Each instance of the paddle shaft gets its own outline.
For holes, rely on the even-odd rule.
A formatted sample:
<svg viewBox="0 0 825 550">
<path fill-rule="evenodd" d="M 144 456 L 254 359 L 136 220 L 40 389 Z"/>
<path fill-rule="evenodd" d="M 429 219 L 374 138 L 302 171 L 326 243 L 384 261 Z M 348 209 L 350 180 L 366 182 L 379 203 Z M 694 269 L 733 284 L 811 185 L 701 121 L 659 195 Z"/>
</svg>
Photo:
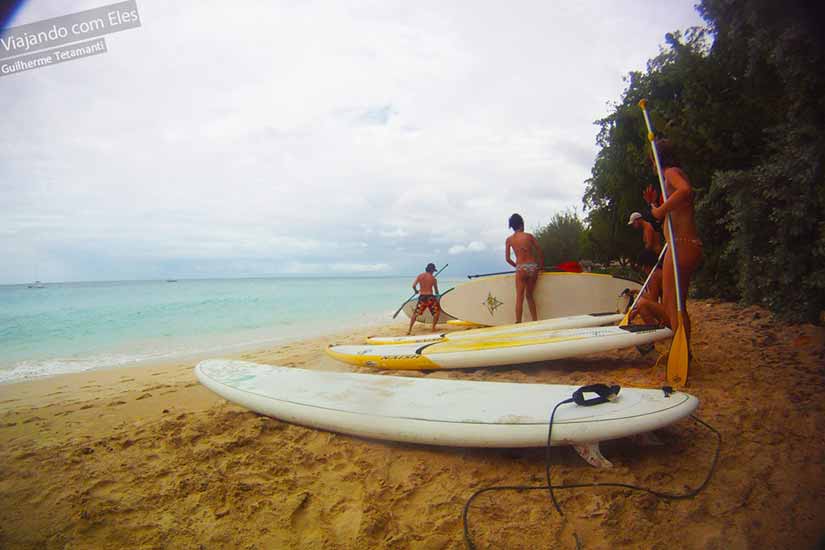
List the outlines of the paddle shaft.
<svg viewBox="0 0 825 550">
<path fill-rule="evenodd" d="M 683 298 L 681 294 L 680 281 L 678 266 L 677 251 L 670 212 L 666 212 L 665 216 L 668 239 L 673 266 L 677 312 L 676 319 L 671 321 L 674 326 L 675 331 L 668 356 L 667 369 L 667 381 L 678 388 L 686 383 L 689 367 L 689 348 L 685 331 L 685 313 L 683 309 Z M 666 184 L 656 146 L 654 133 L 646 107 L 646 100 L 642 99 L 639 104 L 644 116 L 648 131 L 648 138 L 650 142 L 662 193 L 663 205 L 667 200 L 667 193 Z"/>
<path fill-rule="evenodd" d="M 663 247 L 657 260 L 656 264 L 650 272 L 641 288 L 635 297 L 634 300 L 623 319 L 619 324 L 619 326 L 626 326 L 629 322 L 629 316 L 638 303 L 646 289 L 654 274 L 660 261 L 661 261 L 668 247 L 667 242 Z"/>
<path fill-rule="evenodd" d="M 394 314 L 392 318 L 395 319 L 402 310 L 405 305 L 419 294 L 416 291 L 411 297 L 404 301 L 398 309 Z M 434 277 L 436 277 L 450 264 L 445 264 L 442 268 L 435 273 Z"/>
<path fill-rule="evenodd" d="M 655 143 L 655 135 L 646 106 L 646 100 L 642 99 L 639 103 L 641 109 L 644 117 L 648 132 L 648 139 L 650 142 L 662 194 L 662 202 L 664 203 L 668 197 L 665 180 Z M 671 244 L 671 254 L 674 272 L 675 292 L 677 304 L 677 311 L 681 315 L 683 311 L 683 302 L 681 294 L 676 245 Z M 665 214 L 666 228 L 668 234 L 668 243 L 674 243 L 674 236 L 670 212 Z"/>
<path fill-rule="evenodd" d="M 470 279 L 491 276 L 510 274 L 512 274 L 516 272 L 511 270 L 511 271 L 498 272 L 494 273 L 480 274 L 468 275 L 469 280 Z M 570 271 L 560 268 L 560 264 L 556 266 L 545 266 L 542 272 L 549 272 L 553 270 L 568 272 Z"/>
</svg>

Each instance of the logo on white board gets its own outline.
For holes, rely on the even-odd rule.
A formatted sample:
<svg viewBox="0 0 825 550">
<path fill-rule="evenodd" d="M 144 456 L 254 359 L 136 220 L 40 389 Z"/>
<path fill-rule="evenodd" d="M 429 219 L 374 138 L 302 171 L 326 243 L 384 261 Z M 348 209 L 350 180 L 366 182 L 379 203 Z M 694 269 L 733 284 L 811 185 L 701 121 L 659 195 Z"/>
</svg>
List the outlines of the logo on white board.
<svg viewBox="0 0 825 550">
<path fill-rule="evenodd" d="M 488 310 L 491 316 L 493 316 L 495 311 L 504 303 L 500 301 L 488 291 L 488 297 L 482 303 Z"/>
</svg>

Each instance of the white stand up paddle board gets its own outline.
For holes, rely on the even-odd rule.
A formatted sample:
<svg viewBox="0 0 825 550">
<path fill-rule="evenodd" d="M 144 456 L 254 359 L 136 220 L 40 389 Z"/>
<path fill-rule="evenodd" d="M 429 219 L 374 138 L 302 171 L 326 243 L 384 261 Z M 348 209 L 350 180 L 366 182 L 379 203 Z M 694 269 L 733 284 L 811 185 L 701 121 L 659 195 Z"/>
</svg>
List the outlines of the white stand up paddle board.
<svg viewBox="0 0 825 550">
<path fill-rule="evenodd" d="M 432 343 L 419 343 L 388 345 L 334 345 L 327 348 L 327 353 L 337 360 L 354 365 L 388 369 L 411 369 L 416 370 L 474 368 L 540 362 L 648 344 L 673 336 L 671 329 L 647 325 L 629 325 L 625 327 L 610 326 L 510 334 L 454 341 L 450 340 Z"/>
<path fill-rule="evenodd" d="M 539 320 L 589 314 L 593 312 L 607 312 L 624 313 L 630 299 L 621 295 L 625 289 L 639 290 L 641 285 L 636 282 L 607 275 L 587 273 L 545 272 L 540 274 L 534 293 Z M 456 318 L 485 325 L 503 325 L 515 323 L 515 302 L 516 295 L 514 274 L 480 277 L 458 285 L 441 299 L 442 309 Z M 522 320 L 531 320 L 529 309 L 525 299 Z"/>
<path fill-rule="evenodd" d="M 445 340 L 453 341 L 475 339 L 528 332 L 574 328 L 582 328 L 614 324 L 622 320 L 625 315 L 618 313 L 598 313 L 594 314 L 565 317 L 508 325 L 503 325 L 494 327 L 478 328 L 457 332 L 440 332 L 403 336 L 373 336 L 366 339 L 366 344 L 379 345 L 435 342 Z"/>
<path fill-rule="evenodd" d="M 469 447 L 538 447 L 546 445 L 550 412 L 556 404 L 571 397 L 577 386 L 466 381 L 315 371 L 226 360 L 207 360 L 196 366 L 195 373 L 200 382 L 225 399 L 262 414 L 305 426 L 363 437 L 420 444 Z M 623 388 L 613 401 L 590 407 L 567 404 L 558 407 L 552 431 L 552 445 L 574 445 L 593 465 L 610 466 L 598 450 L 598 442 L 649 432 L 672 424 L 690 415 L 698 405 L 696 397 L 680 392 L 666 394 L 663 390 Z"/>
</svg>

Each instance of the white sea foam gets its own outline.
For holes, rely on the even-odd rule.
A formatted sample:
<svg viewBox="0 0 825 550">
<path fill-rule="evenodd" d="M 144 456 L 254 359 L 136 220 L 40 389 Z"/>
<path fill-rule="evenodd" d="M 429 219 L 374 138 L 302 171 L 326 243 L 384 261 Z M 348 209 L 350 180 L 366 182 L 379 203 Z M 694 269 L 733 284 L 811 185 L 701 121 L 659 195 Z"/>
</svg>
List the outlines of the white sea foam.
<svg viewBox="0 0 825 550">
<path fill-rule="evenodd" d="M 129 366 L 152 360 L 162 359 L 163 355 L 153 356 L 102 355 L 97 357 L 81 358 L 53 358 L 41 360 L 29 360 L 17 362 L 11 369 L 0 369 L 0 383 L 14 382 L 64 374 L 88 371 L 103 368 Z"/>
</svg>

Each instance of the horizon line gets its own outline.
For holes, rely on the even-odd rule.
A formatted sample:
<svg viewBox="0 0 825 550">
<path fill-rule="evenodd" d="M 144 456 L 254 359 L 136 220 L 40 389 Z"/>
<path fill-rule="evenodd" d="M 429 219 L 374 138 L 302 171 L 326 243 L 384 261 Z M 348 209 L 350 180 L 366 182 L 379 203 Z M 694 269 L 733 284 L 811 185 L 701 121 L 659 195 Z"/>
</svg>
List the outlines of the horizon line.
<svg viewBox="0 0 825 550">
<path fill-rule="evenodd" d="M 140 282 L 169 282 L 192 281 L 225 280 L 264 279 L 291 278 L 395 278 L 417 277 L 417 274 L 384 274 L 380 275 L 372 274 L 337 274 L 299 273 L 297 274 L 283 274 L 236 276 L 170 277 L 139 279 L 103 279 L 81 280 L 49 281 L 40 280 L 21 282 L 0 283 L 0 286 L 26 286 L 34 284 L 50 285 L 65 284 L 96 283 L 117 283 Z M 439 278 L 451 278 L 449 275 Z M 463 278 L 467 276 L 459 276 L 456 278 Z"/>
</svg>

